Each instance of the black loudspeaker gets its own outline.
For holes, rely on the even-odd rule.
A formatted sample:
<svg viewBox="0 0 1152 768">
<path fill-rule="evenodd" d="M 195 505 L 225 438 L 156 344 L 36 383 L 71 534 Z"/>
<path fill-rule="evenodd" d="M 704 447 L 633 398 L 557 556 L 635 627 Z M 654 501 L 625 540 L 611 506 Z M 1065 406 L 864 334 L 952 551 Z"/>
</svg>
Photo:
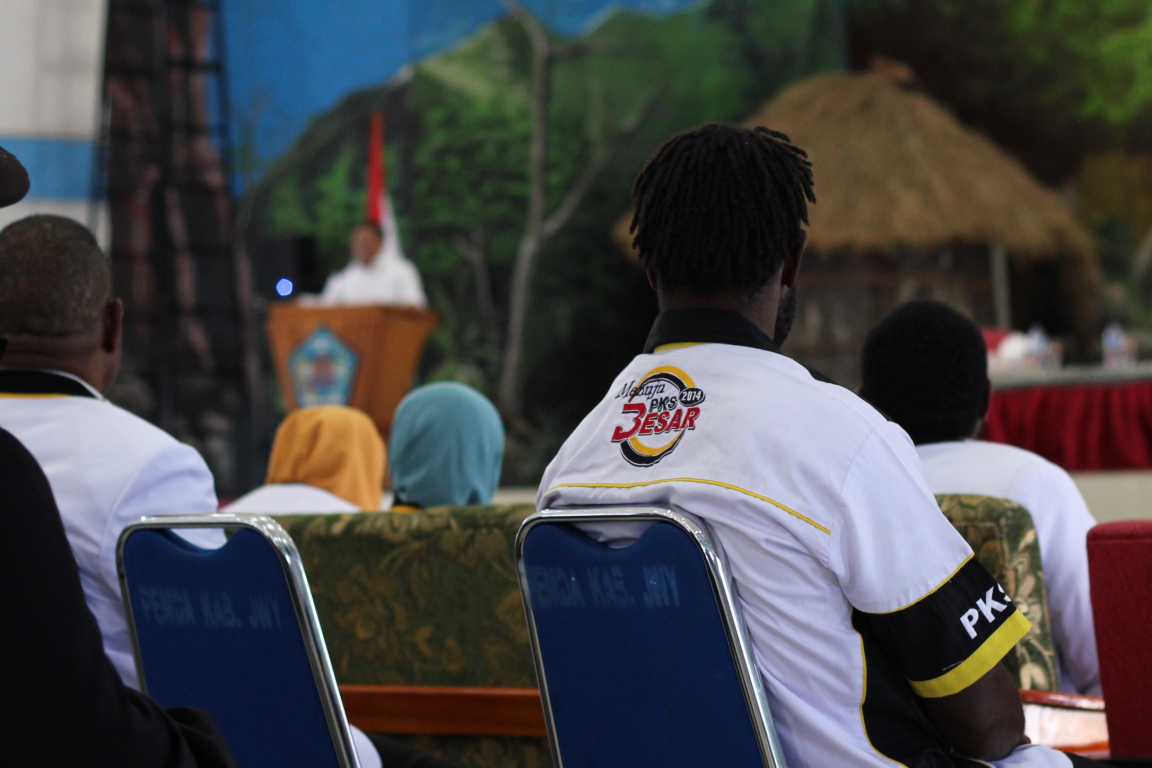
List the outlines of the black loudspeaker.
<svg viewBox="0 0 1152 768">
<path fill-rule="evenodd" d="M 277 236 L 258 240 L 252 243 L 250 250 L 254 268 L 257 294 L 270 301 L 298 298 L 301 293 L 319 293 L 323 288 L 326 277 L 319 262 L 315 238 L 308 236 Z"/>
</svg>

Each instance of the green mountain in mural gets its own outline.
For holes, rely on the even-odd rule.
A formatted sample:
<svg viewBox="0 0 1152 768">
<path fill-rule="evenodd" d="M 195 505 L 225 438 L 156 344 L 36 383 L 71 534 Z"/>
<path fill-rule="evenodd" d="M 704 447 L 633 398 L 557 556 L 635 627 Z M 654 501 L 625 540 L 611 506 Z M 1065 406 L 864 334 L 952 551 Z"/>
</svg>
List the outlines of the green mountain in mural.
<svg viewBox="0 0 1152 768">
<path fill-rule="evenodd" d="M 611 243 L 610 230 L 627 205 L 631 181 L 650 152 L 672 133 L 704 122 L 741 120 L 789 80 L 841 64 L 843 43 L 836 0 L 719 0 L 666 18 L 618 11 L 579 39 L 558 41 L 565 53 L 553 69 L 547 185 L 553 208 L 625 121 L 645 109 L 646 118 L 612 158 L 562 232 L 549 242 L 536 270 L 527 343 L 527 414 L 542 444 L 524 452 L 543 455 L 600 398 L 617 370 L 639 350 L 655 309 L 642 272 Z M 315 120 L 251 191 L 256 236 L 289 235 L 313 237 L 326 272 L 346 262 L 348 231 L 363 216 L 366 146 L 370 113 L 384 111 L 387 123 L 388 177 L 407 255 L 417 263 L 442 323 L 424 364 L 426 377 L 457 378 L 490 392 L 499 366 L 510 269 L 526 218 L 530 91 L 530 44 L 519 23 L 506 19 L 489 24 L 455 49 L 411 67 L 387 84 L 357 92 Z M 510 455 L 512 479 L 528 479 L 539 470 L 528 458 L 521 469 Z"/>
</svg>

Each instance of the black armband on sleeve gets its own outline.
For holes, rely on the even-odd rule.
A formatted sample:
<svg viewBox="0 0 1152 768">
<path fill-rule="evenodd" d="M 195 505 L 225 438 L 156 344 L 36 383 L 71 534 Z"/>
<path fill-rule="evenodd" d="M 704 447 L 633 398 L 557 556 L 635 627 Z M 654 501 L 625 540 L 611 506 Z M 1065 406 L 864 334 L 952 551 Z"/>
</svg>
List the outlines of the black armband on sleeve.
<svg viewBox="0 0 1152 768">
<path fill-rule="evenodd" d="M 991 670 L 1030 629 L 1030 624 L 987 570 L 974 558 L 969 558 L 949 579 L 915 602 L 899 610 L 882 614 L 860 613 L 860 618 L 870 626 L 877 640 L 899 665 L 916 694 L 924 698 L 944 697 L 960 692 L 974 683 Z"/>
</svg>

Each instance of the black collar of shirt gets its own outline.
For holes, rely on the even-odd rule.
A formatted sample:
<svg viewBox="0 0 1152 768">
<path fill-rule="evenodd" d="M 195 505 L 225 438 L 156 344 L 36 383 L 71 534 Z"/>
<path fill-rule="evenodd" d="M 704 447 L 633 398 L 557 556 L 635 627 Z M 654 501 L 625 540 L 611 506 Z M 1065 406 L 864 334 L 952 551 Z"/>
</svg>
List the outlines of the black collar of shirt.
<svg viewBox="0 0 1152 768">
<path fill-rule="evenodd" d="M 690 343 L 716 343 L 747 347 L 778 354 L 783 354 L 772 338 L 744 316 L 734 311 L 710 308 L 684 308 L 664 311 L 657 317 L 645 342 L 644 353 L 651 354 L 663 345 Z M 817 381 L 834 384 L 835 382 L 820 372 L 804 366 Z"/>
<path fill-rule="evenodd" d="M 662 345 L 682 343 L 718 343 L 749 347 L 780 354 L 780 348 L 769 336 L 744 316 L 734 311 L 709 308 L 687 308 L 668 310 L 658 316 L 647 338 L 643 351 L 650 354 Z"/>
<path fill-rule="evenodd" d="M 86 397 L 96 399 L 96 395 L 81 383 L 67 376 L 48 371 L 29 369 L 6 368 L 0 370 L 0 393 L 20 395 L 56 395 Z"/>
</svg>

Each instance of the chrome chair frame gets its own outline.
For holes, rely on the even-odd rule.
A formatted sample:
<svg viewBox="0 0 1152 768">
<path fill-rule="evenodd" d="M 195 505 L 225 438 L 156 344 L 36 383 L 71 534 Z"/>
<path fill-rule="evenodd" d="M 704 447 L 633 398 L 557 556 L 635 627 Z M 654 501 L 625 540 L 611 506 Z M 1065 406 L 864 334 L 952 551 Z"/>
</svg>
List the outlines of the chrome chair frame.
<svg viewBox="0 0 1152 768">
<path fill-rule="evenodd" d="M 774 726 L 763 684 L 737 601 L 737 597 L 725 558 L 704 521 L 682 510 L 644 505 L 547 509 L 536 512 L 523 522 L 518 532 L 515 545 L 515 559 L 535 667 L 539 684 L 554 767 L 563 768 L 548 690 L 547 679 L 541 655 L 529 593 L 529 584 L 523 558 L 524 541 L 531 529 L 542 523 L 570 523 L 669 522 L 681 529 L 694 541 L 706 565 L 716 602 L 724 623 L 729 646 L 759 746 L 764 768 L 787 768 Z"/>
<path fill-rule="evenodd" d="M 123 562 L 123 550 L 129 537 L 139 530 L 164 530 L 196 528 L 247 529 L 256 532 L 272 545 L 279 556 L 322 706 L 341 768 L 360 768 L 359 761 L 301 557 L 295 544 L 284 528 L 270 516 L 254 514 L 218 513 L 207 515 L 180 515 L 143 517 L 125 528 L 118 541 L 116 560 L 141 692 L 147 693 L 146 681 L 140 660 L 140 653 L 129 588 Z"/>
</svg>

